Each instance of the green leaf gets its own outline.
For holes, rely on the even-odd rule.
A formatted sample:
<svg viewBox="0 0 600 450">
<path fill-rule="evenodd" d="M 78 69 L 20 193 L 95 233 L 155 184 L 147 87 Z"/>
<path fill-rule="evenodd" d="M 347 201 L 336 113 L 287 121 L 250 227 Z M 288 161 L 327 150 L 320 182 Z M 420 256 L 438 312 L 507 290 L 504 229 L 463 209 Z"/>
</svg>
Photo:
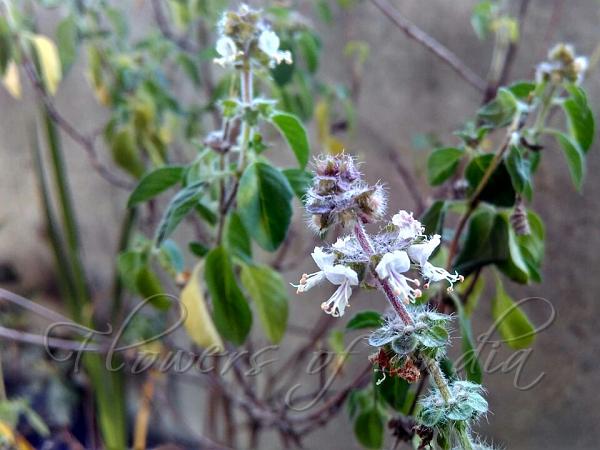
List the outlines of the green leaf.
<svg viewBox="0 0 600 450">
<path fill-rule="evenodd" d="M 501 163 L 493 172 L 481 194 L 480 200 L 502 207 L 509 207 L 514 204 L 515 196 L 515 191 L 513 187 L 511 178 L 505 164 Z M 494 158 L 494 154 L 483 154 L 472 159 L 465 171 L 465 176 L 469 185 L 469 192 L 472 194 L 476 189 Z"/>
<path fill-rule="evenodd" d="M 515 231 L 510 223 L 508 213 L 499 213 L 496 217 L 496 221 L 501 226 L 503 236 L 507 237 L 506 242 L 508 252 L 504 260 L 496 262 L 497 267 L 506 275 L 514 281 L 525 285 L 529 280 L 529 270 L 522 254 Z"/>
<path fill-rule="evenodd" d="M 428 427 L 432 427 L 439 423 L 442 419 L 444 414 L 444 409 L 434 406 L 430 406 L 422 409 L 419 413 L 419 422 L 424 425 Z"/>
<path fill-rule="evenodd" d="M 518 110 L 518 101 L 514 94 L 509 90 L 505 88 L 499 89 L 495 99 L 494 99 L 482 107 L 478 112 L 478 117 L 483 123 L 495 126 L 496 127 L 503 127 L 510 124 Z"/>
<path fill-rule="evenodd" d="M 462 149 L 451 147 L 434 150 L 428 158 L 427 166 L 429 183 L 434 186 L 441 184 L 454 174 L 464 153 Z"/>
<path fill-rule="evenodd" d="M 410 385 L 407 381 L 399 377 L 386 376 L 386 378 L 376 386 L 376 388 L 383 399 L 396 411 L 402 411 L 407 398 L 408 390 L 409 392 Z M 375 376 L 381 376 L 381 374 L 375 373 Z"/>
<path fill-rule="evenodd" d="M 231 255 L 240 259 L 245 262 L 251 262 L 252 258 L 252 250 L 250 238 L 246 229 L 238 214 L 236 212 L 232 212 L 229 216 L 226 223 L 224 234 L 224 244 Z"/>
<path fill-rule="evenodd" d="M 144 172 L 144 165 L 137 147 L 134 130 L 132 126 L 127 125 L 120 128 L 110 135 L 110 142 L 111 150 L 113 159 L 117 165 L 138 179 Z"/>
<path fill-rule="evenodd" d="M 137 291 L 142 298 L 149 301 L 151 305 L 161 310 L 164 310 L 170 307 L 171 303 L 158 278 L 150 268 L 145 264 L 138 271 L 135 282 Z"/>
<path fill-rule="evenodd" d="M 362 412 L 358 416 L 354 424 L 354 432 L 357 439 L 364 447 L 371 449 L 379 449 L 382 447 L 384 438 L 384 425 L 383 418 L 377 408 L 373 408 Z"/>
<path fill-rule="evenodd" d="M 284 335 L 287 326 L 288 314 L 287 292 L 283 277 L 266 265 L 242 265 L 241 280 L 246 290 L 255 303 L 257 307 L 260 320 L 267 336 L 271 342 L 276 343 L 280 342 Z"/>
<path fill-rule="evenodd" d="M 62 66 L 63 72 L 67 72 L 75 60 L 77 52 L 78 34 L 76 20 L 74 15 L 69 15 L 60 22 L 56 31 L 56 36 L 60 61 Z"/>
<path fill-rule="evenodd" d="M 484 0 L 477 3 L 473 10 L 471 17 L 471 24 L 475 33 L 480 40 L 484 40 L 490 32 L 491 23 L 493 18 L 492 13 L 493 13 L 494 5 L 490 0 Z"/>
<path fill-rule="evenodd" d="M 203 244 L 199 242 L 195 241 L 194 242 L 190 242 L 188 245 L 189 250 L 195 255 L 201 258 L 205 256 L 209 251 L 209 249 Z"/>
<path fill-rule="evenodd" d="M 463 402 L 457 402 L 451 407 L 447 410 L 446 414 L 446 418 L 450 420 L 457 421 L 464 421 L 470 419 L 473 414 L 473 409 L 467 404 Z"/>
<path fill-rule="evenodd" d="M 243 344 L 247 337 L 252 325 L 252 314 L 248 304 L 237 284 L 233 270 L 230 256 L 224 247 L 220 246 L 210 251 L 206 258 L 204 275 L 213 306 L 213 318 L 218 331 L 224 338 L 237 345 Z"/>
<path fill-rule="evenodd" d="M 136 283 L 137 275 L 143 265 L 141 255 L 139 252 L 133 250 L 129 250 L 119 254 L 117 261 L 117 267 L 121 280 L 125 286 L 133 292 L 137 291 Z"/>
<path fill-rule="evenodd" d="M 176 242 L 170 239 L 166 239 L 160 248 L 160 258 L 161 262 L 170 273 L 175 274 L 183 272 L 185 268 L 185 264 L 184 257 L 179 247 Z"/>
<path fill-rule="evenodd" d="M 568 120 L 569 130 L 574 139 L 580 146 L 584 153 L 588 151 L 592 144 L 595 136 L 595 122 L 593 113 L 588 104 L 585 91 L 579 87 L 574 85 L 567 85 L 566 88 L 570 95 L 568 99 L 564 101 L 562 105 Z"/>
<path fill-rule="evenodd" d="M 437 200 L 427 209 L 419 219 L 421 223 L 425 228 L 425 234 L 427 235 L 442 234 L 445 215 L 447 208 L 447 204 L 442 200 Z"/>
<path fill-rule="evenodd" d="M 5 17 L 0 17 L 0 78 L 3 77 L 9 62 L 12 57 L 12 42 L 10 30 Z"/>
<path fill-rule="evenodd" d="M 261 162 L 255 162 L 247 167 L 240 180 L 238 194 L 238 213 L 248 232 L 263 249 L 273 251 L 278 248 L 285 238 L 291 219 L 292 214 L 291 201 L 293 194 L 288 182 L 281 172 L 268 164 Z"/>
<path fill-rule="evenodd" d="M 197 204 L 204 191 L 205 182 L 200 181 L 186 187 L 180 191 L 172 198 L 163 215 L 155 234 L 155 246 L 159 247 L 164 240 L 171 234 L 183 219 Z"/>
<path fill-rule="evenodd" d="M 297 39 L 298 45 L 309 72 L 315 73 L 318 68 L 319 62 L 320 45 L 318 40 L 312 33 L 305 31 L 298 33 Z"/>
<path fill-rule="evenodd" d="M 498 277 L 496 287 L 496 295 L 492 302 L 492 315 L 495 321 L 498 330 L 505 343 L 510 347 L 514 349 L 522 349 L 528 347 L 533 343 L 535 336 L 535 329 L 527 317 L 514 301 L 508 296 L 503 287 L 501 280 Z"/>
<path fill-rule="evenodd" d="M 513 187 L 516 192 L 524 194 L 530 200 L 532 195 L 531 174 L 531 161 L 524 157 L 522 149 L 516 146 L 511 146 L 506 157 L 506 168 L 511 178 Z"/>
<path fill-rule="evenodd" d="M 358 313 L 347 322 L 346 326 L 346 330 L 354 330 L 368 328 L 375 328 L 381 326 L 383 322 L 382 319 L 381 314 L 375 311 L 363 311 Z"/>
<path fill-rule="evenodd" d="M 128 207 L 132 207 L 139 203 L 144 202 L 154 197 L 178 183 L 181 179 L 184 169 L 182 166 L 166 166 L 157 169 L 145 175 L 140 181 L 130 196 L 128 202 Z"/>
<path fill-rule="evenodd" d="M 563 151 L 568 166 L 572 181 L 577 190 L 581 192 L 585 171 L 585 155 L 578 143 L 573 140 L 567 135 L 556 131 L 555 136 Z"/>
<path fill-rule="evenodd" d="M 287 179 L 294 193 L 298 199 L 302 201 L 308 188 L 310 187 L 312 183 L 313 177 L 312 173 L 302 169 L 288 168 L 290 169 L 283 169 L 282 172 Z"/>
<path fill-rule="evenodd" d="M 465 312 L 462 304 L 460 298 L 455 295 L 451 295 L 451 297 L 454 302 L 456 310 L 458 314 L 458 319 L 460 328 L 462 353 L 460 360 L 465 371 L 467 379 L 468 380 L 481 385 L 482 377 L 482 371 L 475 348 L 470 319 Z"/>
<path fill-rule="evenodd" d="M 465 277 L 478 268 L 490 264 L 506 260 L 508 256 L 508 236 L 504 219 L 498 217 L 495 211 L 489 207 L 480 207 L 472 216 L 469 222 L 465 238 L 460 251 L 454 263 L 454 269 Z"/>
<path fill-rule="evenodd" d="M 443 347 L 447 344 L 449 336 L 448 332 L 444 326 L 440 325 L 435 325 L 427 328 L 417 333 L 417 338 L 423 346 L 430 348 L 438 348 Z"/>
<path fill-rule="evenodd" d="M 544 249 L 545 231 L 543 223 L 539 216 L 534 212 L 529 209 L 527 216 L 531 231 L 530 235 L 523 235 L 517 237 L 522 256 L 529 271 L 530 278 L 537 283 L 541 282 L 541 265 L 544 254 Z"/>
<path fill-rule="evenodd" d="M 536 87 L 535 83 L 527 81 L 517 81 L 509 86 L 508 89 L 513 95 L 519 99 L 524 100 L 528 98 L 529 94 L 533 92 Z"/>
<path fill-rule="evenodd" d="M 270 116 L 270 120 L 283 136 L 294 153 L 301 168 L 305 167 L 308 161 L 310 150 L 307 133 L 304 127 L 298 118 L 291 114 L 283 112 L 275 112 Z"/>
</svg>

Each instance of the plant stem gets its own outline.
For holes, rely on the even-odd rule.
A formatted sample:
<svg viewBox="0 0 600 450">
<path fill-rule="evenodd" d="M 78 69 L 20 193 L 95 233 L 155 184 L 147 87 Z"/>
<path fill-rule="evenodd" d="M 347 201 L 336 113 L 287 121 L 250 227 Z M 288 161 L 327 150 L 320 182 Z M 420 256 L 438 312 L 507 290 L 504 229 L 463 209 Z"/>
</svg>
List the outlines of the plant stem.
<svg viewBox="0 0 600 450">
<path fill-rule="evenodd" d="M 401 300 L 395 295 L 388 281 L 379 277 L 375 272 L 373 272 L 388 300 L 403 322 L 407 325 L 414 325 L 413 319 Z M 435 359 L 424 356 L 422 359 L 426 366 L 428 371 L 432 377 L 446 404 L 452 397 L 447 381 L 439 366 L 438 362 Z M 374 250 L 369 238 L 363 227 L 362 223 L 357 221 L 354 227 L 354 232 L 359 244 L 365 253 L 370 257 L 374 255 Z"/>
<path fill-rule="evenodd" d="M 517 113 L 511 125 L 507 131 L 506 136 L 499 149 L 495 154 L 493 159 L 467 203 L 467 209 L 460 218 L 458 223 L 452 240 L 449 249 L 446 266 L 447 270 L 451 269 L 453 260 L 456 255 L 458 248 L 458 243 L 468 220 L 479 204 L 480 198 L 484 190 L 496 169 L 502 161 L 504 154 L 509 147 L 513 133 L 522 127 L 520 119 L 520 113 Z"/>
<path fill-rule="evenodd" d="M 2 361 L 2 354 L 0 351 L 0 402 L 4 402 L 7 398 L 5 385 L 4 380 L 3 368 Z"/>
<path fill-rule="evenodd" d="M 536 139 L 542 131 L 545 125 L 546 120 L 551 109 L 552 104 L 552 100 L 554 96 L 556 89 L 556 85 L 552 84 L 550 88 L 544 91 L 544 95 L 543 95 L 540 109 L 535 122 L 532 128 L 532 137 Z"/>
<path fill-rule="evenodd" d="M 467 429 L 466 423 L 462 422 L 457 424 L 456 429 L 457 436 L 460 443 L 461 448 L 464 450 L 473 450 L 473 445 Z"/>
<path fill-rule="evenodd" d="M 120 232 L 117 251 L 117 256 L 121 252 L 127 249 L 135 223 L 137 212 L 137 208 L 128 208 L 123 219 Z M 116 266 L 113 274 L 112 297 L 112 318 L 120 318 L 121 316 L 123 291 L 123 284 L 117 267 Z"/>
<path fill-rule="evenodd" d="M 435 383 L 438 388 L 443 399 L 447 403 L 452 399 L 452 395 L 449 389 L 447 381 L 436 360 L 428 357 L 423 357 L 422 359 L 426 366 L 428 371 L 432 377 Z"/>
<path fill-rule="evenodd" d="M 389 302 L 401 319 L 406 325 L 412 325 L 414 322 L 412 318 L 401 300 L 395 295 L 391 286 L 388 281 L 379 277 L 374 270 L 373 274 L 378 281 Z M 364 252 L 371 258 L 374 254 L 374 250 L 367 234 L 364 229 L 363 225 L 358 220 L 354 227 L 354 232 L 358 242 Z"/>
<path fill-rule="evenodd" d="M 252 71 L 249 60 L 246 58 L 244 61 L 241 73 L 241 99 L 245 109 L 251 105 L 253 97 L 253 78 Z M 242 138 L 240 147 L 240 151 L 238 163 L 238 171 L 241 175 L 245 168 L 251 131 L 251 127 L 246 119 L 242 117 L 242 128 L 241 132 Z"/>
</svg>

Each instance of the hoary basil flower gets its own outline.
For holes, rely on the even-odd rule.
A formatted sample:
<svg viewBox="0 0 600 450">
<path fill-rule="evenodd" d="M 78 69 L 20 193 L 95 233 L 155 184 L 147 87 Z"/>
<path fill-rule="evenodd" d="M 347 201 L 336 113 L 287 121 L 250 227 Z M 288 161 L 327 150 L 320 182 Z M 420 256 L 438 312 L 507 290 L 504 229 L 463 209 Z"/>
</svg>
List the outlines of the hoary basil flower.
<svg viewBox="0 0 600 450">
<path fill-rule="evenodd" d="M 321 309 L 334 317 L 342 317 L 346 308 L 349 307 L 349 299 L 352 293 L 352 286 L 358 285 L 358 277 L 356 272 L 350 268 L 342 265 L 336 265 L 325 270 L 325 276 L 332 284 L 339 285 L 338 289 L 334 293 L 329 299 L 321 304 Z"/>
<path fill-rule="evenodd" d="M 352 293 L 352 286 L 358 285 L 358 276 L 356 272 L 350 268 L 340 264 L 334 265 L 335 255 L 326 252 L 320 247 L 316 247 L 312 256 L 320 271 L 310 274 L 303 274 L 298 285 L 294 285 L 297 289 L 297 293 L 303 293 L 324 281 L 326 279 L 331 283 L 339 286 L 332 296 L 326 301 L 321 304 L 321 307 L 326 313 L 336 317 L 342 316 L 349 305 L 348 301 Z"/>
<path fill-rule="evenodd" d="M 413 217 L 413 213 L 402 210 L 395 214 L 392 218 L 392 222 L 398 229 L 398 240 L 411 240 L 415 238 L 423 233 L 424 229 L 420 222 Z"/>
<path fill-rule="evenodd" d="M 238 50 L 236 44 L 230 37 L 224 36 L 219 38 L 216 44 L 216 50 L 220 57 L 213 60 L 213 62 L 223 67 L 234 65 L 236 58 L 244 53 Z"/>
<path fill-rule="evenodd" d="M 429 282 L 438 282 L 444 280 L 448 281 L 450 285 L 447 290 L 450 292 L 453 290 L 453 286 L 455 282 L 463 282 L 465 278 L 457 273 L 451 274 L 449 272 L 442 268 L 434 266 L 428 262 L 422 267 L 421 272 L 424 278 L 428 281 L 426 285 L 428 288 Z"/>
<path fill-rule="evenodd" d="M 292 64 L 292 57 L 290 51 L 283 51 L 279 50 L 280 40 L 276 33 L 271 30 L 265 30 L 260 35 L 258 41 L 258 48 L 270 58 L 270 66 L 273 67 L 283 62 L 287 64 Z"/>
<path fill-rule="evenodd" d="M 401 250 L 397 250 L 384 255 L 376 267 L 376 273 L 382 279 L 388 280 L 395 294 L 399 296 L 406 303 L 412 302 L 417 298 L 421 296 L 422 292 L 417 288 L 413 288 L 408 284 L 410 283 L 419 288 L 420 282 L 416 279 L 410 279 L 401 274 L 410 270 L 410 260 L 406 252 Z"/>
<path fill-rule="evenodd" d="M 335 255 L 323 251 L 322 247 L 315 247 L 314 251 L 311 255 L 320 270 L 310 274 L 303 274 L 298 285 L 292 285 L 297 288 L 297 293 L 302 293 L 321 283 L 325 278 L 325 270 L 333 266 L 333 263 L 335 259 Z"/>
<path fill-rule="evenodd" d="M 448 281 L 450 284 L 448 291 L 452 291 L 454 282 L 462 282 L 465 278 L 457 273 L 451 274 L 444 269 L 439 267 L 437 267 L 428 262 L 428 260 L 436 248 L 440 245 L 441 239 L 440 235 L 435 234 L 431 239 L 422 243 L 411 245 L 408 249 L 408 254 L 411 260 L 420 266 L 422 276 L 428 281 L 423 287 L 428 288 L 430 282 L 438 282 L 444 280 Z"/>
<path fill-rule="evenodd" d="M 559 43 L 552 48 L 548 54 L 548 60 L 539 64 L 536 69 L 536 82 L 540 83 L 544 81 L 549 81 L 553 83 L 559 83 L 566 79 L 566 80 L 579 85 L 583 80 L 589 64 L 588 59 L 582 56 L 577 56 L 573 46 L 568 44 Z"/>
<path fill-rule="evenodd" d="M 441 240 L 441 235 L 435 234 L 428 240 L 421 243 L 415 244 L 409 246 L 407 251 L 409 256 L 412 261 L 422 267 L 423 267 L 430 257 L 434 251 L 440 244 Z"/>
</svg>

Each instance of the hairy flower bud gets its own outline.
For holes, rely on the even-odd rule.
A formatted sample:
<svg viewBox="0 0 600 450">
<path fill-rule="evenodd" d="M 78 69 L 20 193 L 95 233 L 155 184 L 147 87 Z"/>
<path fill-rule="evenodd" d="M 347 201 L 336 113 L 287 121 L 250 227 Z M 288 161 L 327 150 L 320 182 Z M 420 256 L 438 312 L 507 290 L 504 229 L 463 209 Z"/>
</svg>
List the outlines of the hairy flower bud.
<svg viewBox="0 0 600 450">
<path fill-rule="evenodd" d="M 552 48 L 548 54 L 548 61 L 539 64 L 536 70 L 536 79 L 538 83 L 545 81 L 558 84 L 565 80 L 573 83 L 580 84 L 583 80 L 583 78 L 588 67 L 588 62 L 587 57 L 577 56 L 573 46 L 568 44 L 560 43 Z"/>
<path fill-rule="evenodd" d="M 288 51 L 279 49 L 280 40 L 276 33 L 272 31 L 270 23 L 262 17 L 262 11 L 253 9 L 243 3 L 236 11 L 226 11 L 218 25 L 220 37 L 216 44 L 216 50 L 220 56 L 213 61 L 222 66 L 241 67 L 248 63 L 254 65 L 272 68 L 281 63 L 292 64 L 292 54 Z"/>
<path fill-rule="evenodd" d="M 358 220 L 364 223 L 373 222 L 381 219 L 385 211 L 387 200 L 383 187 L 379 184 L 371 186 L 363 182 L 360 174 L 352 157 L 346 154 L 339 155 L 323 155 L 317 158 L 314 164 L 314 171 L 315 175 L 312 187 L 307 191 L 305 204 L 306 210 L 311 216 L 310 225 L 317 231 L 322 233 L 327 231 L 330 227 L 337 225 L 347 226 L 354 223 Z"/>
</svg>

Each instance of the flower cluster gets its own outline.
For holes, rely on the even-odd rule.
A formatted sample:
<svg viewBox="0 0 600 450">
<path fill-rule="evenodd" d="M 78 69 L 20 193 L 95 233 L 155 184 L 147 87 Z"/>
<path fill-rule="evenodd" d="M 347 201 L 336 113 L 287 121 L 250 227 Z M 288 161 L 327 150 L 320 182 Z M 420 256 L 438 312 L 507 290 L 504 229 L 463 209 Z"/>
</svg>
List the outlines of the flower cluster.
<svg viewBox="0 0 600 450">
<path fill-rule="evenodd" d="M 572 45 L 564 44 L 560 43 L 553 47 L 548 54 L 548 61 L 543 62 L 538 65 L 536 71 L 536 81 L 539 83 L 544 81 L 548 81 L 555 84 L 559 84 L 565 80 L 579 85 L 583 80 L 586 71 L 588 67 L 588 58 L 581 56 L 576 56 L 575 51 Z"/>
<path fill-rule="evenodd" d="M 442 240 L 440 236 L 425 237 L 423 225 L 407 211 L 400 211 L 392 217 L 381 233 L 370 237 L 370 249 L 367 253 L 355 235 L 347 235 L 338 239 L 332 246 L 316 247 L 312 256 L 320 270 L 311 274 L 304 274 L 296 286 L 298 293 L 304 292 L 326 280 L 339 287 L 331 297 L 321 305 L 325 312 L 334 316 L 342 316 L 349 305 L 352 288 L 361 282 L 365 285 L 376 285 L 384 280 L 391 288 L 394 294 L 407 304 L 412 303 L 422 295 L 421 286 L 428 288 L 430 282 L 448 281 L 450 290 L 454 283 L 463 279 L 461 275 L 448 273 L 445 269 L 433 265 L 428 261 Z M 334 225 L 346 226 L 351 223 L 365 223 L 380 219 L 383 214 L 386 201 L 385 193 L 380 185 L 370 186 L 363 182 L 352 157 L 344 154 L 336 156 L 324 156 L 317 159 L 313 186 L 306 194 L 306 209 L 318 231 L 323 231 Z M 407 274 L 412 271 L 420 274 L 422 279 Z"/>
<path fill-rule="evenodd" d="M 213 61 L 224 67 L 229 66 L 238 67 L 244 64 L 244 61 L 257 63 L 262 66 L 273 67 L 281 63 L 292 64 L 292 57 L 290 52 L 280 50 L 280 40 L 276 33 L 272 30 L 270 24 L 261 17 L 261 11 L 253 9 L 243 4 L 235 11 L 226 11 L 219 23 L 219 31 L 220 37 L 216 44 L 216 51 L 220 56 Z"/>
<path fill-rule="evenodd" d="M 305 199 L 306 210 L 310 215 L 310 226 L 320 233 L 324 233 L 333 226 L 338 225 L 345 227 L 353 224 L 357 220 L 366 223 L 377 221 L 383 216 L 386 208 L 386 197 L 382 185 L 378 184 L 371 186 L 364 182 L 353 158 L 345 153 L 337 156 L 323 155 L 315 161 L 315 175 L 312 187 L 307 191 Z"/>
</svg>

